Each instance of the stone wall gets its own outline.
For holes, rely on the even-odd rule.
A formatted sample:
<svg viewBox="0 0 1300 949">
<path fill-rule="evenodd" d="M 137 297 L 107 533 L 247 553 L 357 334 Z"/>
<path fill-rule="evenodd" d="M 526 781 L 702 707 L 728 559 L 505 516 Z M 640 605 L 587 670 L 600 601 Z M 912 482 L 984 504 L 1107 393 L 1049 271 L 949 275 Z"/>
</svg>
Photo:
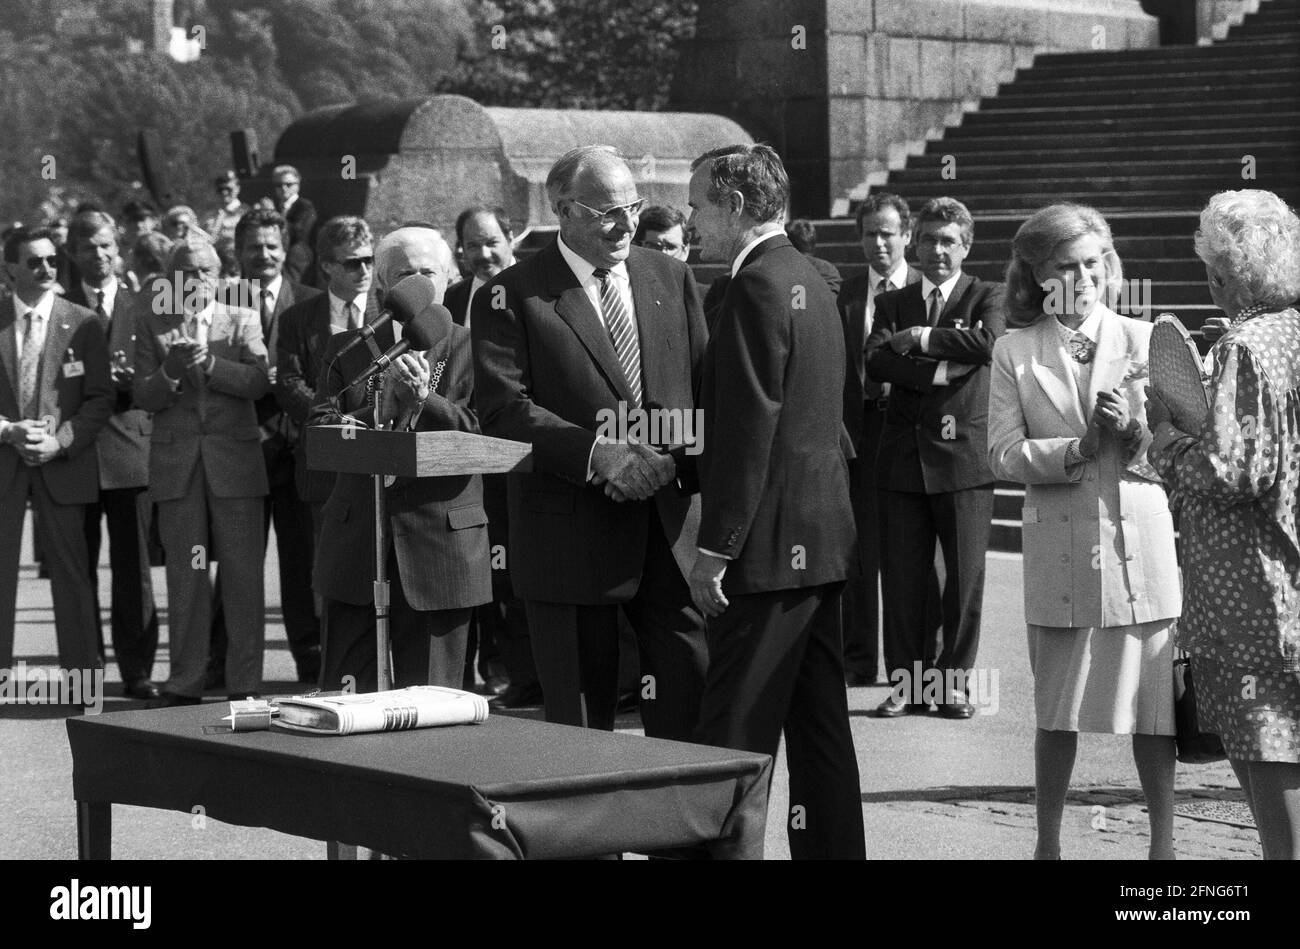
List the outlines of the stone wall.
<svg viewBox="0 0 1300 949">
<path fill-rule="evenodd" d="M 556 158 L 577 145 L 604 144 L 614 146 L 626 157 L 638 181 L 639 193 L 650 201 L 685 208 L 691 159 L 711 147 L 752 139 L 736 122 L 718 115 L 606 111 L 488 108 L 462 96 L 440 95 L 425 98 L 374 101 L 318 109 L 299 118 L 286 129 L 275 146 L 275 162 L 264 166 L 260 175 L 243 183 L 248 201 L 268 194 L 272 164 L 293 163 L 303 176 L 302 193 L 315 203 L 322 218 L 343 213 L 363 215 L 380 233 L 404 221 L 419 220 L 450 230 L 460 210 L 474 204 L 504 207 L 520 228 L 555 223 L 544 189 L 545 177 Z"/>
<path fill-rule="evenodd" d="M 757 138 L 770 141 L 788 161 L 793 183 L 792 213 L 815 216 L 846 211 L 849 199 L 860 195 L 961 116 L 1041 52 L 1158 46 L 1158 22 L 1135 0 L 757 0 L 744 3 L 701 4 L 695 40 L 684 50 L 673 92 L 673 107 L 731 114 Z M 805 46 L 798 45 L 800 27 L 805 33 Z"/>
</svg>

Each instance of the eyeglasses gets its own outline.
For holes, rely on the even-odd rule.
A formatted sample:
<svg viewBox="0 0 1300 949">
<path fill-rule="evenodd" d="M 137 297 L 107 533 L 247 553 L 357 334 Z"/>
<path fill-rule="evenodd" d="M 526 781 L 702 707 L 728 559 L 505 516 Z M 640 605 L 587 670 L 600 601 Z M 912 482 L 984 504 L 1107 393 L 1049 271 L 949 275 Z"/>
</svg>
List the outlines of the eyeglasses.
<svg viewBox="0 0 1300 949">
<path fill-rule="evenodd" d="M 373 269 L 375 258 L 372 255 L 345 259 L 337 262 L 349 271 L 354 273 L 360 272 L 363 267 Z"/>
<path fill-rule="evenodd" d="M 677 253 L 682 249 L 683 245 L 660 240 L 646 240 L 642 242 L 641 246 L 647 249 L 659 251 L 668 254 Z"/>
<path fill-rule="evenodd" d="M 25 263 L 28 268 L 33 271 L 39 270 L 43 266 L 57 270 L 58 259 L 57 256 L 33 256 L 26 259 Z"/>
<path fill-rule="evenodd" d="M 281 189 L 293 188 L 298 186 L 301 182 L 294 180 L 296 181 L 282 181 L 274 183 L 274 187 Z"/>
<path fill-rule="evenodd" d="M 626 205 L 618 205 L 602 210 L 590 207 L 575 199 L 568 199 L 572 202 L 598 218 L 602 224 L 611 225 L 619 222 L 624 215 L 630 218 L 635 218 L 645 206 L 647 199 L 641 199 Z"/>
</svg>

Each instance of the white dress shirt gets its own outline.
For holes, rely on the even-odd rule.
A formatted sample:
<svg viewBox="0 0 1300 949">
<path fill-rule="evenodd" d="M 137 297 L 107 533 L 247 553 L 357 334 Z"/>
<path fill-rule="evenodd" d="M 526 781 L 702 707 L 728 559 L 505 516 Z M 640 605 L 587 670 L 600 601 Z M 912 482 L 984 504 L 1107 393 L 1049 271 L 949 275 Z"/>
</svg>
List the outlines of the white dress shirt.
<svg viewBox="0 0 1300 949">
<path fill-rule="evenodd" d="M 941 308 L 946 307 L 955 286 L 962 274 L 959 270 L 941 284 L 936 285 L 923 275 L 921 283 L 922 296 L 927 319 L 929 314 L 931 293 L 937 288 L 941 298 Z M 943 360 L 937 364 L 933 381 L 934 386 L 948 385 L 948 360 Z M 928 344 L 932 327 L 927 326 L 922 331 L 920 337 L 920 349 L 922 353 L 929 354 Z"/>
<path fill-rule="evenodd" d="M 13 297 L 16 317 L 15 325 L 16 343 L 16 351 L 21 359 L 26 332 L 27 313 L 34 313 L 34 332 L 38 333 L 43 347 L 45 337 L 52 311 L 54 296 L 53 291 L 47 291 L 31 308 L 14 293 Z"/>
<path fill-rule="evenodd" d="M 104 294 L 103 305 L 105 313 L 112 317 L 115 301 L 119 286 L 119 282 L 115 275 L 110 275 L 103 287 L 95 287 L 82 281 L 81 287 L 89 308 L 93 310 L 98 306 L 98 296 L 100 292 Z"/>
<path fill-rule="evenodd" d="M 367 297 L 365 293 L 358 294 L 350 301 L 345 300 L 337 296 L 329 290 L 330 329 L 331 334 L 335 334 L 358 328 L 363 325 L 366 309 Z M 353 321 L 350 325 L 344 311 L 348 302 L 354 305 Z"/>
</svg>

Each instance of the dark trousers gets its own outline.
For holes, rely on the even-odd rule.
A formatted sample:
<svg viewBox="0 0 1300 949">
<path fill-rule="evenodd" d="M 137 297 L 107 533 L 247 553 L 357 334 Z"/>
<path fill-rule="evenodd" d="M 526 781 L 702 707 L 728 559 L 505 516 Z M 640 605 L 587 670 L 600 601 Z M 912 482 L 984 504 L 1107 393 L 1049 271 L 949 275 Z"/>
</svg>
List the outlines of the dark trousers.
<svg viewBox="0 0 1300 949">
<path fill-rule="evenodd" d="M 390 586 L 390 633 L 393 663 L 393 688 L 425 684 L 456 688 L 462 686 L 462 675 L 471 608 L 431 611 L 416 610 L 408 603 L 397 575 L 396 558 L 390 553 L 388 571 Z M 325 602 L 325 638 L 322 651 L 321 687 L 328 691 L 372 692 L 377 689 L 376 621 L 372 604 L 358 605 L 327 598 Z"/>
<path fill-rule="evenodd" d="M 723 615 L 708 621 L 709 672 L 696 737 L 701 743 L 775 755 L 784 730 L 789 772 L 791 813 L 787 820 L 791 854 L 796 859 L 823 858 L 863 859 L 865 850 L 858 768 L 849 722 L 839 636 L 840 582 L 816 587 L 751 594 L 733 594 Z"/>
<path fill-rule="evenodd" d="M 98 593 L 98 563 L 102 540 L 101 517 L 107 521 L 111 581 L 110 631 L 114 652 L 124 684 L 151 677 L 159 638 L 159 623 L 153 592 L 148 546 L 153 506 L 144 487 L 101 489 L 98 503 L 87 505 L 84 528 L 87 545 L 89 572 L 97 617 L 101 615 Z"/>
<path fill-rule="evenodd" d="M 291 654 L 298 661 L 321 645 L 321 632 L 313 595 L 311 574 L 315 547 L 315 535 L 311 506 L 299 499 L 293 478 L 293 456 L 287 453 L 268 465 L 270 489 L 264 503 L 263 546 L 267 545 L 271 524 L 275 526 L 278 560 L 282 617 Z M 226 648 L 225 614 L 221 606 L 222 566 L 219 562 L 216 579 L 212 637 L 212 662 L 219 664 L 223 661 Z"/>
<path fill-rule="evenodd" d="M 51 585 L 56 637 L 61 667 L 68 670 L 87 670 L 99 668 L 94 597 L 89 579 L 88 557 L 84 532 L 85 504 L 59 504 L 50 493 L 39 468 L 20 465 L 0 500 L 0 669 L 12 669 L 20 549 L 27 503 L 30 494 L 35 516 L 34 529 L 42 544 Z"/>
<path fill-rule="evenodd" d="M 691 602 L 688 586 L 674 558 L 653 506 L 641 582 L 635 596 L 625 603 L 591 606 L 528 600 L 526 604 L 532 650 L 544 696 L 547 721 L 610 730 L 614 727 L 618 699 L 619 657 L 618 611 L 621 607 L 636 636 L 642 676 L 640 711 L 647 736 L 690 741 L 695 729 L 708 660 L 702 619 Z"/>
<path fill-rule="evenodd" d="M 892 637 L 885 650 L 892 658 L 889 673 L 902 668 L 912 674 L 914 661 L 943 670 L 971 670 L 976 660 L 979 642 L 986 555 L 991 529 L 993 506 L 993 485 L 958 491 L 935 494 L 881 491 L 886 556 L 883 561 L 884 586 L 891 592 L 885 602 L 887 634 Z M 925 579 L 932 571 L 936 538 L 942 551 L 946 573 L 942 597 L 942 646 L 937 656 L 933 655 L 927 620 Z"/>
</svg>

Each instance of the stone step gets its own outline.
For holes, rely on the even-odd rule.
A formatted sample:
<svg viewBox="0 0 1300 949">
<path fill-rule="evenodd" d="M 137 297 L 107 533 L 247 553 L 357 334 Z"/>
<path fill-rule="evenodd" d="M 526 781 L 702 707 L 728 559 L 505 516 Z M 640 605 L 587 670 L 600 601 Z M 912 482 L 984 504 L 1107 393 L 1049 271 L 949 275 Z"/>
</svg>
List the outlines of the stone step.
<svg viewBox="0 0 1300 949">
<path fill-rule="evenodd" d="M 1026 191 L 1018 193 L 987 194 L 973 193 L 968 189 L 962 189 L 961 198 L 977 219 L 983 213 L 997 213 L 1027 216 L 1047 205 L 1060 202 L 1074 202 L 1088 204 L 1107 214 L 1113 211 L 1142 212 L 1161 210 L 1200 210 L 1214 192 L 1226 189 L 1221 186 L 1212 186 L 1196 192 L 1184 190 L 1151 190 L 1120 192 L 1095 192 L 1076 187 L 1054 191 Z M 930 197 L 949 195 L 956 189 L 917 185 L 909 189 L 908 199 L 922 200 Z M 1300 197 L 1300 188 L 1272 188 L 1287 204 L 1295 205 Z"/>
<path fill-rule="evenodd" d="M 1086 145 L 1087 149 L 1127 150 L 1129 159 L 1138 160 L 1158 149 L 1176 150 L 1185 146 L 1209 144 L 1234 144 L 1242 149 L 1281 146 L 1295 148 L 1300 145 L 1300 124 L 1251 126 L 1243 117 L 1224 127 L 1192 129 L 1178 127 L 1175 119 L 1125 120 L 1121 122 L 1061 121 L 1046 123 L 1040 120 L 969 122 L 947 130 L 943 138 L 928 142 L 925 151 L 932 154 L 963 152 L 1027 151 L 1056 150 L 1064 154 L 1078 155 Z M 1256 121 L 1273 121 L 1270 116 Z M 981 114 L 973 113 L 968 119 Z"/>
<path fill-rule="evenodd" d="M 1011 84 L 1012 91 L 1000 91 L 996 96 L 981 98 L 981 109 L 997 111 L 1023 109 L 1027 110 L 1083 107 L 1093 112 L 1104 106 L 1111 107 L 1100 111 L 1138 111 L 1159 106 L 1167 109 L 1195 105 L 1211 110 L 1235 103 L 1248 107 L 1248 103 L 1270 104 L 1276 101 L 1293 105 L 1297 90 L 1294 80 L 1280 81 L 1238 73 L 1233 80 L 1217 83 L 1198 81 L 1186 84 L 1169 82 L 1163 77 L 1136 88 L 1091 88 L 1086 91 L 1053 89 L 1037 91 Z"/>
<path fill-rule="evenodd" d="M 1091 66 L 1101 71 L 1109 71 L 1110 67 L 1143 63 L 1154 68 L 1176 66 L 1184 64 L 1207 64 L 1226 59 L 1248 59 L 1255 55 L 1274 56 L 1294 51 L 1294 40 L 1288 35 L 1284 34 L 1275 38 L 1252 38 L 1246 41 L 1230 40 L 1203 46 L 1186 45 L 1144 49 L 1050 53 L 1036 57 L 1034 65 L 1057 66 Z"/>
<path fill-rule="evenodd" d="M 959 129 L 979 129 L 980 134 L 1016 132 L 1031 138 L 1057 137 L 1067 130 L 1086 135 L 1094 132 L 1131 131 L 1135 132 L 1171 130 L 1187 131 L 1187 111 L 1195 109 L 1199 121 L 1206 122 L 1202 128 L 1233 132 L 1239 140 L 1267 142 L 1276 135 L 1279 142 L 1292 141 L 1300 127 L 1300 114 L 1295 102 L 1270 101 L 1212 104 L 1201 108 L 1195 103 L 1173 103 L 1167 106 L 1080 106 L 1072 108 L 1026 109 L 982 109 L 964 114 Z"/>
<path fill-rule="evenodd" d="M 1132 93 L 1136 83 L 1146 83 L 1153 78 L 1149 75 L 1118 75 L 1109 70 L 1103 77 L 1082 70 L 1076 75 L 1039 75 L 1036 69 L 1018 71 L 1013 81 L 999 85 L 999 94 L 1004 92 L 1024 95 L 1056 93 L 1075 96 L 1089 102 L 1097 92 L 1114 90 Z M 1300 61 L 1300 56 L 1272 64 L 1246 63 L 1241 67 L 1169 72 L 1162 71 L 1154 80 L 1162 88 L 1174 90 L 1203 85 L 1231 87 L 1243 86 L 1256 81 L 1271 84 L 1291 83 L 1294 89 L 1294 72 Z M 1140 88 L 1144 93 L 1148 87 L 1143 84 Z"/>
<path fill-rule="evenodd" d="M 1070 176 L 1089 177 L 1100 175 L 1147 175 L 1165 172 L 1179 176 L 1230 169 L 1242 170 L 1243 149 L 1223 147 L 1215 154 L 1190 157 L 1181 152 L 1163 161 L 1149 157 L 1143 160 L 1106 160 L 1089 150 L 1086 161 L 1060 160 L 1081 156 L 1056 153 L 1043 153 L 1043 160 L 1010 162 L 1006 155 L 954 152 L 957 174 L 961 180 L 996 180 L 1014 176 L 1022 179 L 1055 178 Z M 1276 173 L 1287 173 L 1300 180 L 1300 157 L 1294 149 L 1273 146 L 1250 151 L 1258 165 L 1266 165 Z M 945 162 L 944 156 L 928 154 L 910 157 L 905 168 L 890 175 L 901 181 L 911 180 L 940 179 L 950 162 Z"/>
<path fill-rule="evenodd" d="M 1111 195 L 1118 200 L 1133 192 L 1187 192 L 1206 193 L 1243 187 L 1269 187 L 1273 190 L 1296 190 L 1297 177 L 1293 167 L 1284 174 L 1273 168 L 1256 166 L 1256 177 L 1248 180 L 1242 178 L 1242 166 L 1222 169 L 1217 174 L 1183 175 L 1102 176 L 1038 177 L 1027 175 L 1022 181 L 1010 176 L 998 178 L 963 175 L 960 156 L 955 161 L 956 178 L 948 180 L 930 174 L 920 175 L 900 174 L 896 185 L 910 197 L 936 196 L 949 194 L 988 195 L 1018 194 L 1028 190 L 1040 193 L 1051 193 L 1057 190 Z M 891 188 L 896 183 L 891 175 Z"/>
</svg>

